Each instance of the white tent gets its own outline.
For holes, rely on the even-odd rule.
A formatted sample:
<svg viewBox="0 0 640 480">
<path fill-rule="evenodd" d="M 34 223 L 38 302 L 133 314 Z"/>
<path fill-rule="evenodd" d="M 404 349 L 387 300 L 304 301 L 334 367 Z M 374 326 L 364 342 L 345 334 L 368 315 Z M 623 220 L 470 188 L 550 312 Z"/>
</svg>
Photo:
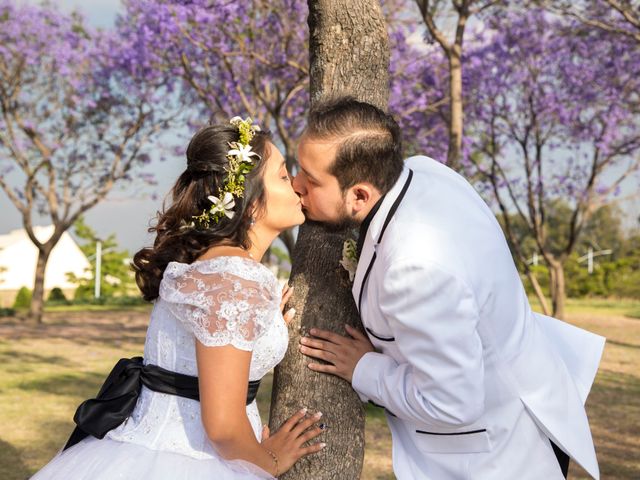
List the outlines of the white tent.
<svg viewBox="0 0 640 480">
<path fill-rule="evenodd" d="M 24 230 L 19 229 L 0 236 L 0 306 L 10 306 L 13 302 L 16 293 L 23 286 L 33 289 L 36 265 L 38 252 Z M 90 268 L 90 263 L 71 236 L 65 232 L 51 253 L 46 267 L 44 287 L 46 293 L 55 287 L 61 288 L 68 295 L 75 291 L 76 285 L 69 282 L 66 277 L 66 272 L 73 272 L 77 277 L 87 276 L 86 268 Z M 39 241 L 46 241 L 53 233 L 55 227 L 51 226 L 34 227 L 34 233 Z"/>
</svg>

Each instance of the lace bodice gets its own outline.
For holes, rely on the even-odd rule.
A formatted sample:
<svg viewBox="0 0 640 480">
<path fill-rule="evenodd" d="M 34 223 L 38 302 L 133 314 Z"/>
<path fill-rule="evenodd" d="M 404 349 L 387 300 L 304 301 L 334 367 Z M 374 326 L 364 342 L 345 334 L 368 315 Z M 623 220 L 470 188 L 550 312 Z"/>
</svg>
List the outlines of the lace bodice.
<svg viewBox="0 0 640 480">
<path fill-rule="evenodd" d="M 259 380 L 282 359 L 287 348 L 288 334 L 279 306 L 281 293 L 277 280 L 269 269 L 251 259 L 230 256 L 219 257 L 187 264 L 171 262 L 167 267 L 160 285 L 159 297 L 155 303 L 146 337 L 144 352 L 145 363 L 151 363 L 176 372 L 198 376 L 195 349 L 196 339 L 208 346 L 232 345 L 243 350 L 252 351 L 249 380 Z M 108 434 L 110 438 L 138 443 L 157 450 L 169 450 L 200 458 L 214 454 L 202 425 L 199 402 L 171 395 L 154 392 L 144 388 L 132 416 L 122 425 Z M 258 439 L 261 431 L 261 423 L 255 401 L 247 407 L 247 414 Z"/>
</svg>

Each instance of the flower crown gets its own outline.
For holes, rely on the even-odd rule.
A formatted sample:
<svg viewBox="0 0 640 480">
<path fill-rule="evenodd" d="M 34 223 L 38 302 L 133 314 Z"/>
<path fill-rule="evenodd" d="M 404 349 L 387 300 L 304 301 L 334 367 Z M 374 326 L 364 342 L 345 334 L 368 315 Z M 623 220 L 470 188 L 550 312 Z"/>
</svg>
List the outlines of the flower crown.
<svg viewBox="0 0 640 480">
<path fill-rule="evenodd" d="M 250 143 L 254 136 L 261 129 L 256 125 L 252 125 L 252 120 L 249 116 L 244 120 L 237 115 L 230 120 L 230 124 L 238 128 L 239 132 L 239 142 L 229 142 L 230 149 L 227 153 L 228 165 L 225 169 L 227 174 L 224 185 L 218 189 L 218 196 L 207 196 L 208 200 L 212 202 L 212 206 L 207 210 L 203 210 L 202 214 L 193 217 L 192 225 L 201 229 L 207 229 L 213 224 L 217 224 L 224 216 L 230 219 L 234 217 L 235 198 L 241 198 L 244 194 L 246 177 L 256 166 L 252 157 L 260 159 L 260 155 L 252 151 Z"/>
</svg>

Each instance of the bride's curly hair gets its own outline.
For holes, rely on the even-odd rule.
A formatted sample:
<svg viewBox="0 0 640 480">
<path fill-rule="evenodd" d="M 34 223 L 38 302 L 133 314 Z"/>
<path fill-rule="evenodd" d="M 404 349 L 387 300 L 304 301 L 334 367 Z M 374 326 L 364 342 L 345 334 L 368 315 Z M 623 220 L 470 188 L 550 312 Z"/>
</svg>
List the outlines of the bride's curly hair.
<svg viewBox="0 0 640 480">
<path fill-rule="evenodd" d="M 248 233 L 253 217 L 261 215 L 265 208 L 266 197 L 263 180 L 264 167 L 269 151 L 270 136 L 267 132 L 257 131 L 250 143 L 252 150 L 260 155 L 260 159 L 253 157 L 256 165 L 246 177 L 243 198 L 235 197 L 234 218 L 223 217 L 206 230 L 188 226 L 194 217 L 212 206 L 207 197 L 211 195 L 218 196 L 218 190 L 224 186 L 228 162 L 227 155 L 230 143 L 239 141 L 239 129 L 229 125 L 212 125 L 203 128 L 193 136 L 186 151 L 187 168 L 180 176 L 170 192 L 171 202 L 167 208 L 164 202 L 161 211 L 157 212 L 156 226 L 151 226 L 147 231 L 157 233 L 153 246 L 144 248 L 135 254 L 132 263 L 137 284 L 145 300 L 152 301 L 158 297 L 160 282 L 169 262 L 174 261 L 190 264 L 214 245 L 229 245 L 249 248 L 251 244 Z"/>
</svg>

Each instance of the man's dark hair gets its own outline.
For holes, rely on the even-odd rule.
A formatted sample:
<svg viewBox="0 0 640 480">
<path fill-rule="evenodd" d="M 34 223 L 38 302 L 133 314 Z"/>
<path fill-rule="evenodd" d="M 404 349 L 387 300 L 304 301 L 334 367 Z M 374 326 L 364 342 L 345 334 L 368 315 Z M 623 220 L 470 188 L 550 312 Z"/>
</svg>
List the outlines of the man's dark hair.
<svg viewBox="0 0 640 480">
<path fill-rule="evenodd" d="M 375 106 L 349 97 L 341 97 L 322 102 L 315 106 L 310 113 L 308 125 L 304 133 L 306 137 L 319 140 L 335 140 L 340 142 L 333 165 L 329 168 L 329 172 L 336 177 L 343 191 L 361 181 L 368 181 L 383 194 L 387 193 L 398 179 L 403 168 L 402 146 L 400 129 L 393 117 Z"/>
</svg>

